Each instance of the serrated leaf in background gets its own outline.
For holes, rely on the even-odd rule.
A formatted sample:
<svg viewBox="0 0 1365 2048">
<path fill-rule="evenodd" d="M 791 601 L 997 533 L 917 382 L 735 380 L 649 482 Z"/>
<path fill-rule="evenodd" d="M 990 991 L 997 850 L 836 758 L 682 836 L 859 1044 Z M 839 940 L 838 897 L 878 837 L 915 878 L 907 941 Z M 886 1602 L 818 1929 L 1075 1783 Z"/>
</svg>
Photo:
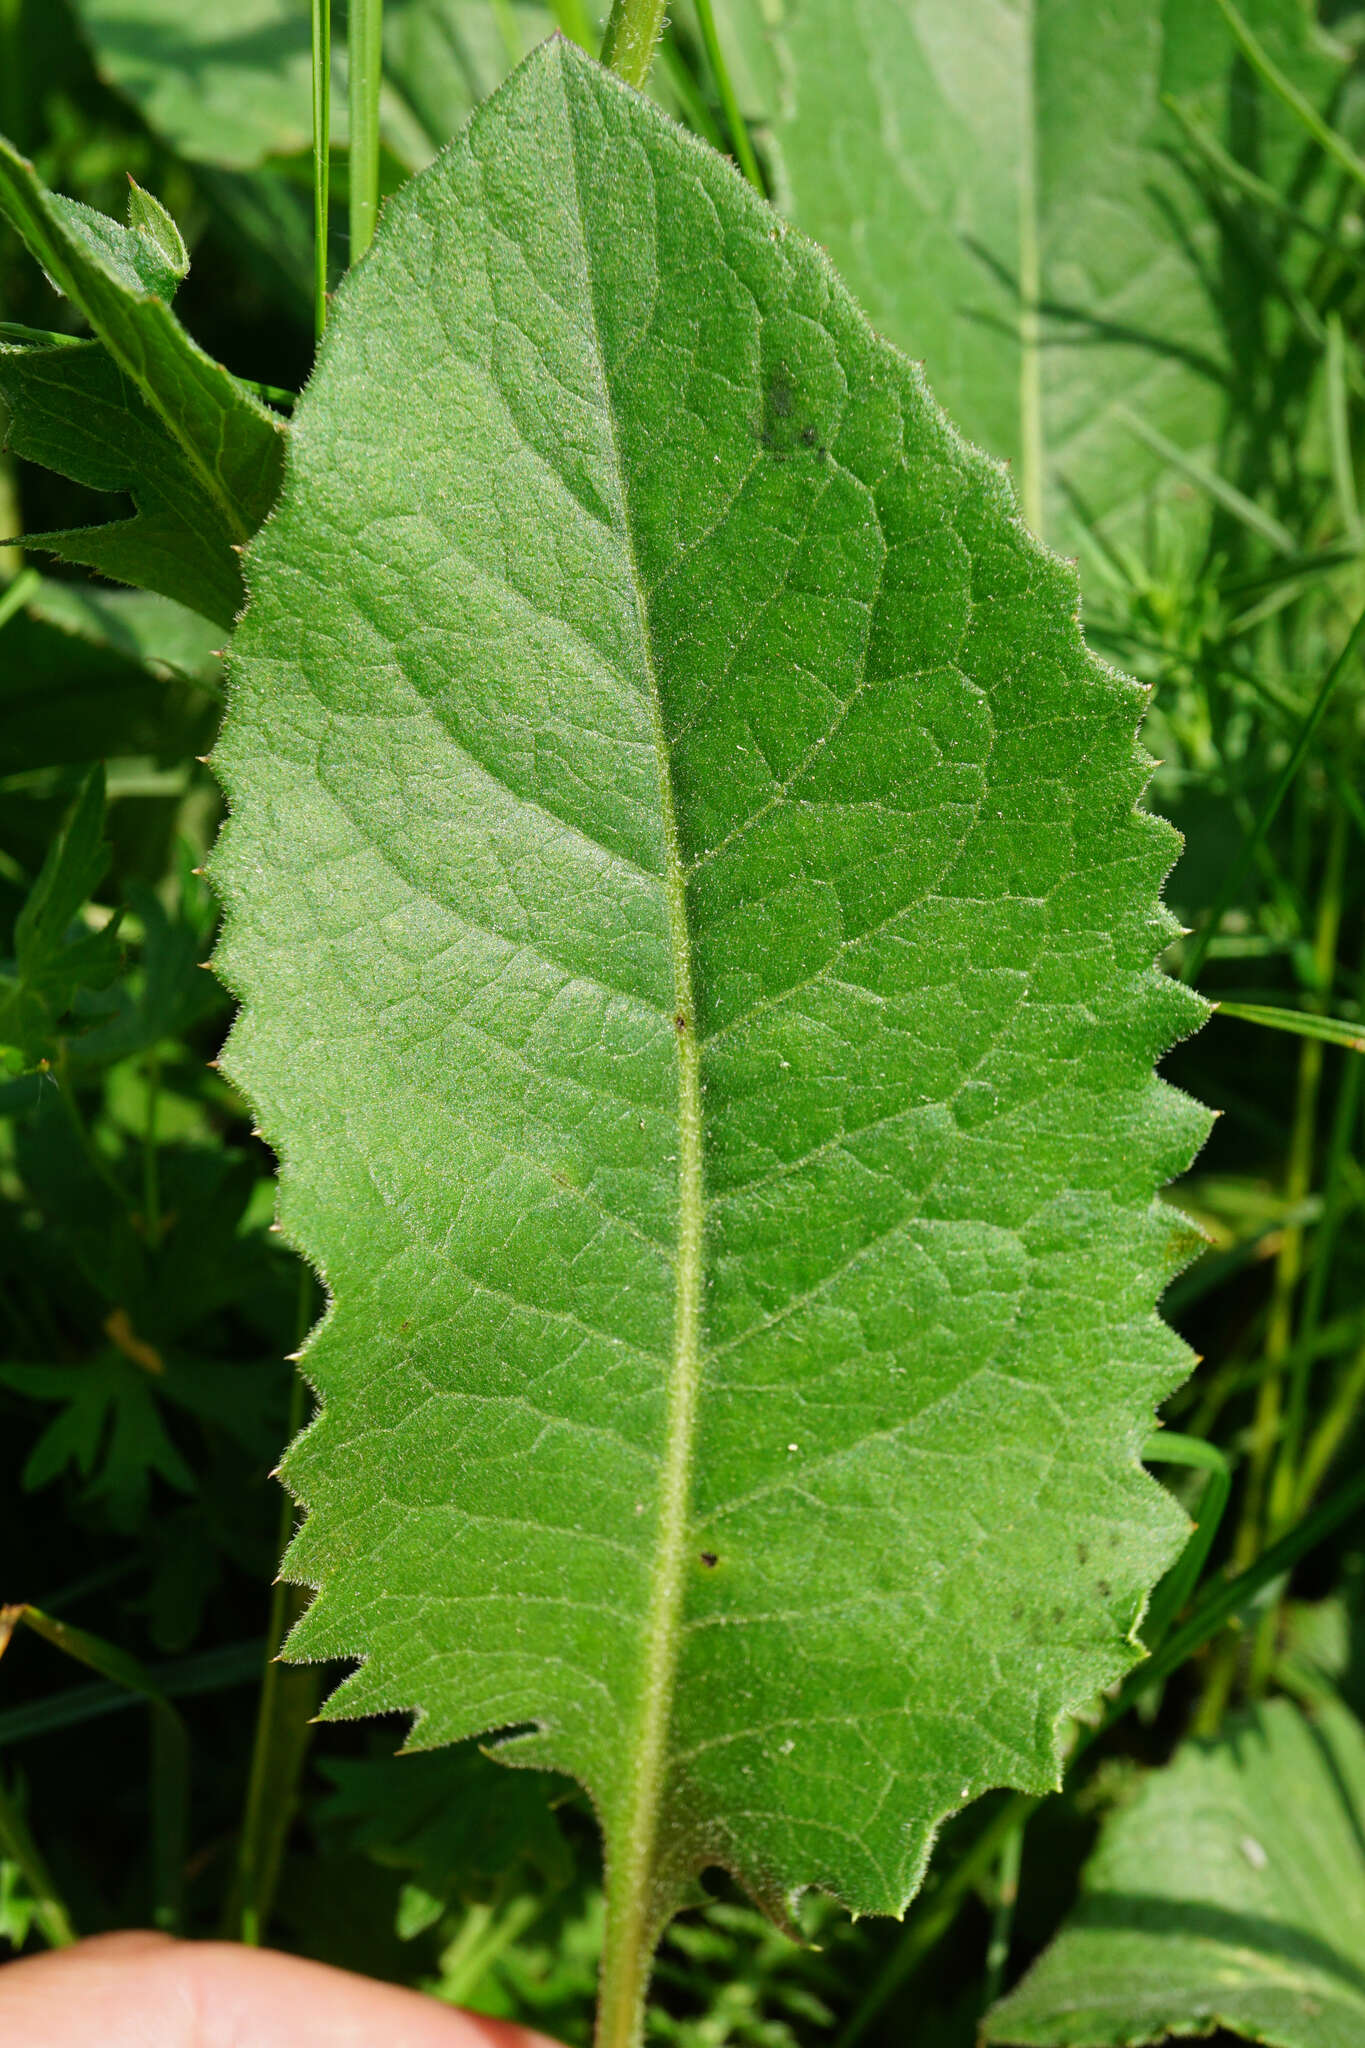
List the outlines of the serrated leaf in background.
<svg viewBox="0 0 1365 2048">
<path fill-rule="evenodd" d="M 1237 1719 L 1219 1741 L 1187 1741 L 1167 1768 L 1151 1773 L 1106 1825 L 1073 1915 L 1029 1975 L 987 2018 L 985 2040 L 1011 2048 L 1126 2048 L 1220 2028 L 1276 2048 L 1356 2048 L 1365 2035 L 1365 1732 L 1346 1707 L 1330 1703 L 1312 1715 L 1279 1698 Z"/>
<path fill-rule="evenodd" d="M 322 1589 L 294 1640 L 298 1655 L 363 1657 L 332 1712 L 417 1711 L 420 1747 L 518 1728 L 509 1756 L 579 1777 L 604 1820 L 617 1894 L 663 1916 L 689 1870 L 720 1862 L 769 1904 L 814 1884 L 865 1910 L 898 1911 L 918 1883 L 938 1820 L 991 1784 L 1053 1785 L 1059 1717 L 1128 1667 L 1139 1606 L 1181 1539 L 1175 1509 L 1137 1463 L 1154 1404 L 1185 1367 L 1152 1302 L 1187 1241 L 1153 1192 L 1189 1160 L 1206 1120 L 1152 1077 L 1152 1060 L 1202 1014 L 1151 962 L 1172 928 L 1156 897 L 1174 837 L 1134 808 L 1148 769 L 1133 740 L 1142 694 L 1084 651 L 1072 572 L 1029 539 L 1002 474 L 952 433 L 909 364 L 877 340 L 827 264 L 720 161 L 567 44 L 538 51 L 432 170 L 390 203 L 371 256 L 339 293 L 280 509 L 256 547 L 219 767 L 234 813 L 213 870 L 231 911 L 221 970 L 246 1003 L 227 1061 L 284 1158 L 284 1227 L 325 1269 L 335 1304 L 306 1357 L 326 1409 L 288 1463 L 310 1513 L 289 1570 Z"/>
<path fill-rule="evenodd" d="M 153 230 L 149 194 L 135 194 L 129 227 L 45 188 L 28 162 L 0 140 L 0 209 L 54 286 L 91 326 L 98 342 L 71 348 L 0 349 L 0 404 L 8 415 L 6 446 L 95 488 L 129 490 L 144 518 L 89 533 L 35 536 L 37 542 L 118 578 L 153 588 L 220 622 L 231 623 L 240 589 L 235 553 L 267 515 L 278 489 L 285 425 L 191 339 L 168 304 L 183 269 L 168 259 L 169 215 Z"/>
</svg>

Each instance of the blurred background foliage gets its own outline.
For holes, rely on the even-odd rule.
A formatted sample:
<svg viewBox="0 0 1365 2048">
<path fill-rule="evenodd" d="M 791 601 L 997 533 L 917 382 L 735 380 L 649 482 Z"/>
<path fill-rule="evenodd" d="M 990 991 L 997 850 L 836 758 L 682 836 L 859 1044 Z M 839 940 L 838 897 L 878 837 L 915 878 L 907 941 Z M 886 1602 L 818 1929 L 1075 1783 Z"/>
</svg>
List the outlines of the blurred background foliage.
<svg viewBox="0 0 1365 2048">
<path fill-rule="evenodd" d="M 11 455 L 0 457 L 0 1487 L 0 1595 L 41 1610 L 0 1664 L 0 1931 L 16 1948 L 51 1937 L 36 1868 L 80 1932 L 157 1920 L 270 1941 L 587 2042 L 601 1911 L 593 1824 L 572 1787 L 495 1768 L 473 1747 L 397 1760 L 398 1724 L 309 1726 L 327 1675 L 269 1663 L 297 1596 L 271 1584 L 290 1514 L 269 1474 L 306 1407 L 287 1360 L 321 1306 L 318 1286 L 272 1233 L 272 1160 L 214 1065 L 229 1006 L 206 961 L 217 911 L 198 873 L 222 808 L 206 766 L 225 686 L 221 631 L 161 596 L 114 589 L 20 540 L 117 516 L 127 506 Z M 1153 801 L 1187 836 L 1168 897 L 1190 932 L 1167 962 L 1223 1003 L 1289 1012 L 1287 1028 L 1223 1014 L 1169 1060 L 1169 1076 L 1223 1113 L 1201 1160 L 1170 1197 L 1209 1237 L 1165 1305 L 1203 1360 L 1163 1419 L 1222 1448 L 1237 1482 L 1212 1568 L 1244 1567 L 1359 1460 L 1365 1377 L 1365 1209 L 1359 1052 L 1302 1033 L 1315 1015 L 1359 1030 L 1365 897 L 1360 660 L 1333 669 L 1365 600 L 1360 453 L 1365 416 L 1365 182 L 1352 150 L 1365 134 L 1365 17 L 1328 7 L 1319 38 L 1296 0 L 1253 9 L 1264 44 L 1331 139 L 1315 134 L 1206 0 L 1212 42 L 1113 175 L 1156 254 L 1100 288 L 1103 261 L 1077 262 L 1068 195 L 1085 166 L 1060 159 L 1040 294 L 1043 423 L 1060 451 L 1034 484 L 1052 536 L 1081 554 L 1090 642 L 1152 687 Z M 976 1871 L 930 1943 L 918 1937 L 981 1819 L 953 1822 L 911 1933 L 803 1901 L 798 1944 L 719 1881 L 664 1941 L 650 2025 L 679 2048 L 914 2039 L 919 2048 L 971 2043 L 987 1996 L 1013 1981 L 1066 1915 L 1097 1830 L 1146 1770 L 1265 1692 L 1365 1708 L 1361 1536 L 1348 1523 L 1093 1751 L 1075 1788 L 1029 1821 L 1015 1906 L 1008 1865 Z M 173 213 L 193 259 L 176 308 L 197 341 L 240 376 L 297 391 L 312 360 L 308 5 L 238 0 L 228 14 L 176 0 L 0 0 L 0 125 L 52 187 L 122 218 L 129 174 Z M 747 145 L 775 202 L 829 245 L 892 338 L 928 360 L 930 382 L 971 433 L 1021 465 L 1005 390 L 1020 343 L 1019 276 L 986 247 L 966 306 L 910 266 L 890 285 L 886 249 L 935 210 L 905 171 L 916 143 L 866 124 L 840 183 L 839 152 L 811 132 L 821 54 L 795 6 L 731 0 L 716 13 Z M 383 133 L 386 188 L 412 174 L 554 20 L 591 42 L 596 13 L 503 0 L 389 0 Z M 678 0 L 653 87 L 668 109 L 722 148 L 740 142 L 709 48 L 712 10 Z M 0 230 L 0 348 L 77 325 L 6 226 Z M 934 216 L 958 219 L 944 277 L 1001 206 L 985 150 Z M 1109 429 L 1130 394 L 1135 422 L 1095 450 L 1080 388 L 1100 393 Z M 1097 41 L 1071 93 L 1133 80 Z M 846 186 L 902 194 L 854 219 Z M 332 273 L 345 268 L 344 205 L 336 205 Z M 333 190 L 345 196 L 344 126 L 334 138 Z M 1200 1475 L 1163 1473 L 1192 1502 Z M 1068 301 L 1047 299 L 1053 259 Z"/>
</svg>

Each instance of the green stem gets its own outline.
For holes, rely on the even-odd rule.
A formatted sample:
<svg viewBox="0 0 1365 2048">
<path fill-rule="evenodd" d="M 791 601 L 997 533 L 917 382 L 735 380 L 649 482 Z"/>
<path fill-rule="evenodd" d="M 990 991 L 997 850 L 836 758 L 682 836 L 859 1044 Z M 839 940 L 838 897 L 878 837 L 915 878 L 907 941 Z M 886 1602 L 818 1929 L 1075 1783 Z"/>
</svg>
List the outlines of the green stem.
<svg viewBox="0 0 1365 2048">
<path fill-rule="evenodd" d="M 654 55 L 664 24 L 665 0 L 614 0 L 603 40 L 600 60 L 631 86 L 642 90 L 648 78 Z"/>
<path fill-rule="evenodd" d="M 68 1910 L 54 1884 L 47 1866 L 32 1837 L 16 1800 L 0 1779 L 0 1854 L 18 1867 L 26 1887 L 35 1903 L 35 1921 L 49 1946 L 56 1948 L 72 1945 L 78 1938 Z"/>
<path fill-rule="evenodd" d="M 383 0 L 350 0 L 348 34 L 350 147 L 349 152 L 349 211 L 350 263 L 356 265 L 371 245 L 377 221 L 379 196 L 379 115 L 382 68 Z"/>
<path fill-rule="evenodd" d="M 1149 1463 L 1169 1463 L 1206 1471 L 1207 1477 L 1201 1495 L 1196 1523 L 1181 1555 L 1154 1593 L 1142 1630 L 1148 1649 L 1156 1649 L 1192 1595 L 1199 1580 L 1230 1496 L 1231 1474 L 1225 1454 L 1215 1446 L 1201 1439 L 1162 1429 L 1144 1447 L 1144 1460 Z"/>
<path fill-rule="evenodd" d="M 167 1934 L 180 1930 L 183 1877 L 188 1837 L 190 1758 L 188 1733 L 181 1716 L 138 1661 L 119 1647 L 51 1616 L 29 1603 L 0 1609 L 0 1650 L 13 1629 L 21 1624 L 84 1666 L 147 1700 L 151 1719 L 151 1835 L 154 1924 Z"/>
<path fill-rule="evenodd" d="M 1331 665 L 1302 724 L 1289 757 L 1223 881 L 1211 909 L 1182 966 L 1182 978 L 1191 984 L 1196 980 L 1225 913 L 1257 853 L 1285 797 L 1297 777 L 1336 686 L 1365 634 L 1365 610 L 1357 618 L 1338 656 Z"/>
<path fill-rule="evenodd" d="M 41 578 L 37 570 L 28 568 L 22 570 L 6 586 L 0 594 L 0 629 L 24 607 L 40 588 Z"/>
<path fill-rule="evenodd" d="M 1021 1818 L 1006 1837 L 999 1854 L 996 1883 L 997 1887 L 981 2005 L 984 2013 L 995 2003 L 1002 1989 L 1011 1947 L 1014 1918 L 1018 1897 L 1025 1819 Z"/>
<path fill-rule="evenodd" d="M 1289 1411 L 1285 1411 L 1286 1362 L 1293 1344 L 1295 1304 L 1303 1267 L 1304 1227 L 1300 1224 L 1285 1228 L 1277 1255 L 1264 1354 L 1271 1369 L 1259 1388 L 1250 1449 L 1248 1492 L 1233 1562 L 1243 1569 L 1254 1554 L 1263 1494 L 1268 1483 L 1267 1532 L 1273 1539 L 1292 1518 L 1296 1456 L 1302 1429 L 1302 1399 L 1294 1400 L 1303 1375 L 1289 1376 Z M 1321 1041 L 1305 1038 L 1300 1047 L 1296 1099 L 1285 1188 L 1285 1205 L 1291 1211 L 1305 1202 L 1311 1187 L 1324 1050 Z M 1333 979 L 1341 911 L 1347 824 L 1345 813 L 1334 811 L 1314 943 L 1315 981 L 1319 990 L 1327 994 Z"/>
<path fill-rule="evenodd" d="M 282 1664 L 279 1655 L 288 1633 L 308 1603 L 306 1590 L 277 1579 L 273 1591 L 249 1782 L 239 1846 L 236 1880 L 224 1915 L 226 1928 L 248 1945 L 260 1945 L 267 1932 L 288 1833 L 297 1804 L 298 1788 L 318 1707 L 320 1680 L 316 1666 Z M 300 1267 L 297 1340 L 301 1345 L 312 1319 L 315 1286 L 309 1269 Z M 295 1372 L 287 1436 L 291 1442 L 303 1425 L 306 1396 L 302 1377 Z M 297 1509 L 287 1492 L 282 1498 L 277 1547 L 282 1555 L 293 1534 Z"/>
<path fill-rule="evenodd" d="M 314 313 L 315 339 L 319 341 L 325 328 L 327 313 L 330 179 L 331 4 L 331 0 L 312 0 L 311 12 L 314 235 Z"/>
<path fill-rule="evenodd" d="M 1293 208 L 1275 188 L 1249 170 L 1226 152 L 1207 131 L 1194 121 L 1175 95 L 1163 94 L 1162 105 L 1181 129 L 1186 139 L 1211 168 L 1246 196 L 1272 212 L 1295 228 L 1311 237 L 1356 268 L 1360 268 L 1360 252 L 1332 234 L 1329 228 Z M 1331 327 L 1337 316 L 1329 316 L 1329 337 Z"/>
<path fill-rule="evenodd" d="M 458 1941 L 442 1955 L 442 1997 L 458 2005 L 468 2000 L 497 1959 L 525 1933 L 543 1911 L 545 1901 L 532 1893 L 516 1897 L 497 1915 L 491 1907 L 472 1907 Z"/>
<path fill-rule="evenodd" d="M 161 1234 L 159 1186 L 159 1162 L 157 1136 L 157 1118 L 159 1102 L 160 1064 L 154 1054 L 148 1062 L 146 1115 L 142 1152 L 143 1174 L 143 1222 L 145 1241 L 154 1250 L 159 1246 Z"/>
<path fill-rule="evenodd" d="M 1328 1148 L 1321 1219 L 1315 1239 L 1312 1266 L 1306 1290 L 1298 1345 L 1309 1364 L 1317 1354 L 1324 1302 L 1338 1235 L 1344 1219 L 1359 1202 L 1358 1186 L 1347 1187 L 1355 1178 L 1351 1147 L 1358 1126 L 1365 1066 L 1357 1057 L 1345 1061 Z"/>
<path fill-rule="evenodd" d="M 764 185 L 752 147 L 744 118 L 731 80 L 716 26 L 711 0 L 694 0 L 703 42 L 725 116 L 737 161 L 745 177 L 761 194 L 764 190 Z"/>
<path fill-rule="evenodd" d="M 855 2048 L 892 1997 L 952 1926 L 959 1910 L 1002 1853 L 1010 1837 L 1022 1828 L 1042 1800 L 1035 1796 L 1016 1792 L 1005 1800 L 927 1902 L 916 1913 L 834 2044 L 834 2048 Z"/>
<path fill-rule="evenodd" d="M 1313 1497 L 1352 1426 L 1365 1395 L 1365 1350 L 1362 1350 L 1345 1372 L 1335 1395 L 1305 1450 L 1298 1477 L 1298 1506 L 1303 1509 Z"/>
</svg>

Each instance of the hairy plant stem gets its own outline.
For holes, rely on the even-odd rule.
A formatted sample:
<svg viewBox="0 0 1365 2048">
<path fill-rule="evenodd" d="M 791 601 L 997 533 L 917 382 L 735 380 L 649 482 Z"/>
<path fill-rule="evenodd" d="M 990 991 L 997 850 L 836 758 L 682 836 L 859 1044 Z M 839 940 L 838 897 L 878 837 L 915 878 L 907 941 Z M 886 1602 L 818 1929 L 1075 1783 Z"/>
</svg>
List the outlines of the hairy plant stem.
<svg viewBox="0 0 1365 2048">
<path fill-rule="evenodd" d="M 379 197 L 379 117 L 382 70 L 383 0 L 351 0 L 348 25 L 349 99 L 349 210 L 350 264 L 356 264 L 370 247 L 377 221 Z"/>
<path fill-rule="evenodd" d="M 666 0 L 614 0 L 603 40 L 600 60 L 626 82 L 642 90 L 649 76 L 655 50 L 663 30 Z"/>
</svg>

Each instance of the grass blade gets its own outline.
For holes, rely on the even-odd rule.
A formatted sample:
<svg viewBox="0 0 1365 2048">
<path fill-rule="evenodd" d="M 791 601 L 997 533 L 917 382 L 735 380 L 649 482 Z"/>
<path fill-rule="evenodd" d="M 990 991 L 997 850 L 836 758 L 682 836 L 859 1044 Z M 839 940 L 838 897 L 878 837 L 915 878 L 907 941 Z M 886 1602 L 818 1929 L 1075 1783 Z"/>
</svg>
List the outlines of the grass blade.
<svg viewBox="0 0 1365 2048">
<path fill-rule="evenodd" d="M 33 1839 L 16 1799 L 0 1779 L 0 1855 L 17 1866 L 35 1903 L 35 1921 L 50 1947 L 57 1948 L 72 1945 L 78 1937 L 67 1908 L 57 1891 L 46 1864 Z"/>
<path fill-rule="evenodd" d="M 1219 1014 L 1358 1052 L 1365 1052 L 1365 1025 L 1303 1011 L 1271 1006 L 1222 1001 L 1214 1005 Z"/>
<path fill-rule="evenodd" d="M 1295 538 L 1280 522 L 1244 494 L 1226 478 L 1196 462 L 1158 431 L 1125 407 L 1119 407 L 1118 413 L 1130 431 L 1169 466 L 1183 475 L 1213 499 L 1249 530 L 1255 533 L 1281 554 L 1292 556 L 1300 552 Z"/>
<path fill-rule="evenodd" d="M 328 290 L 328 258 L 330 177 L 331 0 L 312 0 L 311 21 L 312 51 L 312 83 L 314 238 L 314 313 L 315 339 L 320 339 L 326 325 Z"/>
<path fill-rule="evenodd" d="M 1365 162 L 1335 129 L 1331 127 L 1274 62 L 1231 0 L 1215 1 L 1248 62 L 1266 84 L 1302 124 L 1328 157 L 1359 182 L 1365 185 Z"/>
<path fill-rule="evenodd" d="M 1164 1430 L 1157 1432 L 1144 1447 L 1144 1460 L 1149 1463 L 1167 1463 L 1204 1470 L 1208 1475 L 1202 1491 L 1194 1528 L 1179 1559 L 1154 1593 L 1144 1625 L 1144 1639 L 1151 1650 L 1161 1643 L 1175 1618 L 1186 1605 L 1199 1582 L 1231 1493 L 1231 1471 L 1226 1457 L 1218 1447 L 1199 1438 Z"/>
<path fill-rule="evenodd" d="M 369 248 L 377 224 L 379 191 L 379 109 L 382 74 L 382 38 L 383 0 L 352 0 L 348 25 L 349 95 L 349 214 L 350 264 L 355 265 Z"/>
<path fill-rule="evenodd" d="M 1329 669 L 1310 708 L 1303 721 L 1291 753 L 1218 890 L 1212 906 L 1182 968 L 1182 978 L 1189 983 L 1195 982 L 1223 918 L 1302 766 L 1335 687 L 1358 648 L 1365 631 L 1365 610 L 1356 620 L 1338 656 Z"/>
<path fill-rule="evenodd" d="M 765 189 L 748 133 L 747 126 L 730 77 L 717 29 L 711 0 L 695 0 L 698 20 L 706 53 L 724 112 L 736 159 L 745 177 L 761 193 Z"/>
<path fill-rule="evenodd" d="M 151 1710 L 152 1760 L 151 1783 L 153 1887 L 153 1921 L 164 1932 L 178 1932 L 181 1918 L 181 1898 L 188 1831 L 190 1750 L 184 1721 L 138 1661 L 114 1645 L 60 1621 L 31 1605 L 21 1603 L 0 1608 L 0 1655 L 16 1627 L 23 1625 L 69 1656 L 123 1688 L 146 1699 Z"/>
</svg>

